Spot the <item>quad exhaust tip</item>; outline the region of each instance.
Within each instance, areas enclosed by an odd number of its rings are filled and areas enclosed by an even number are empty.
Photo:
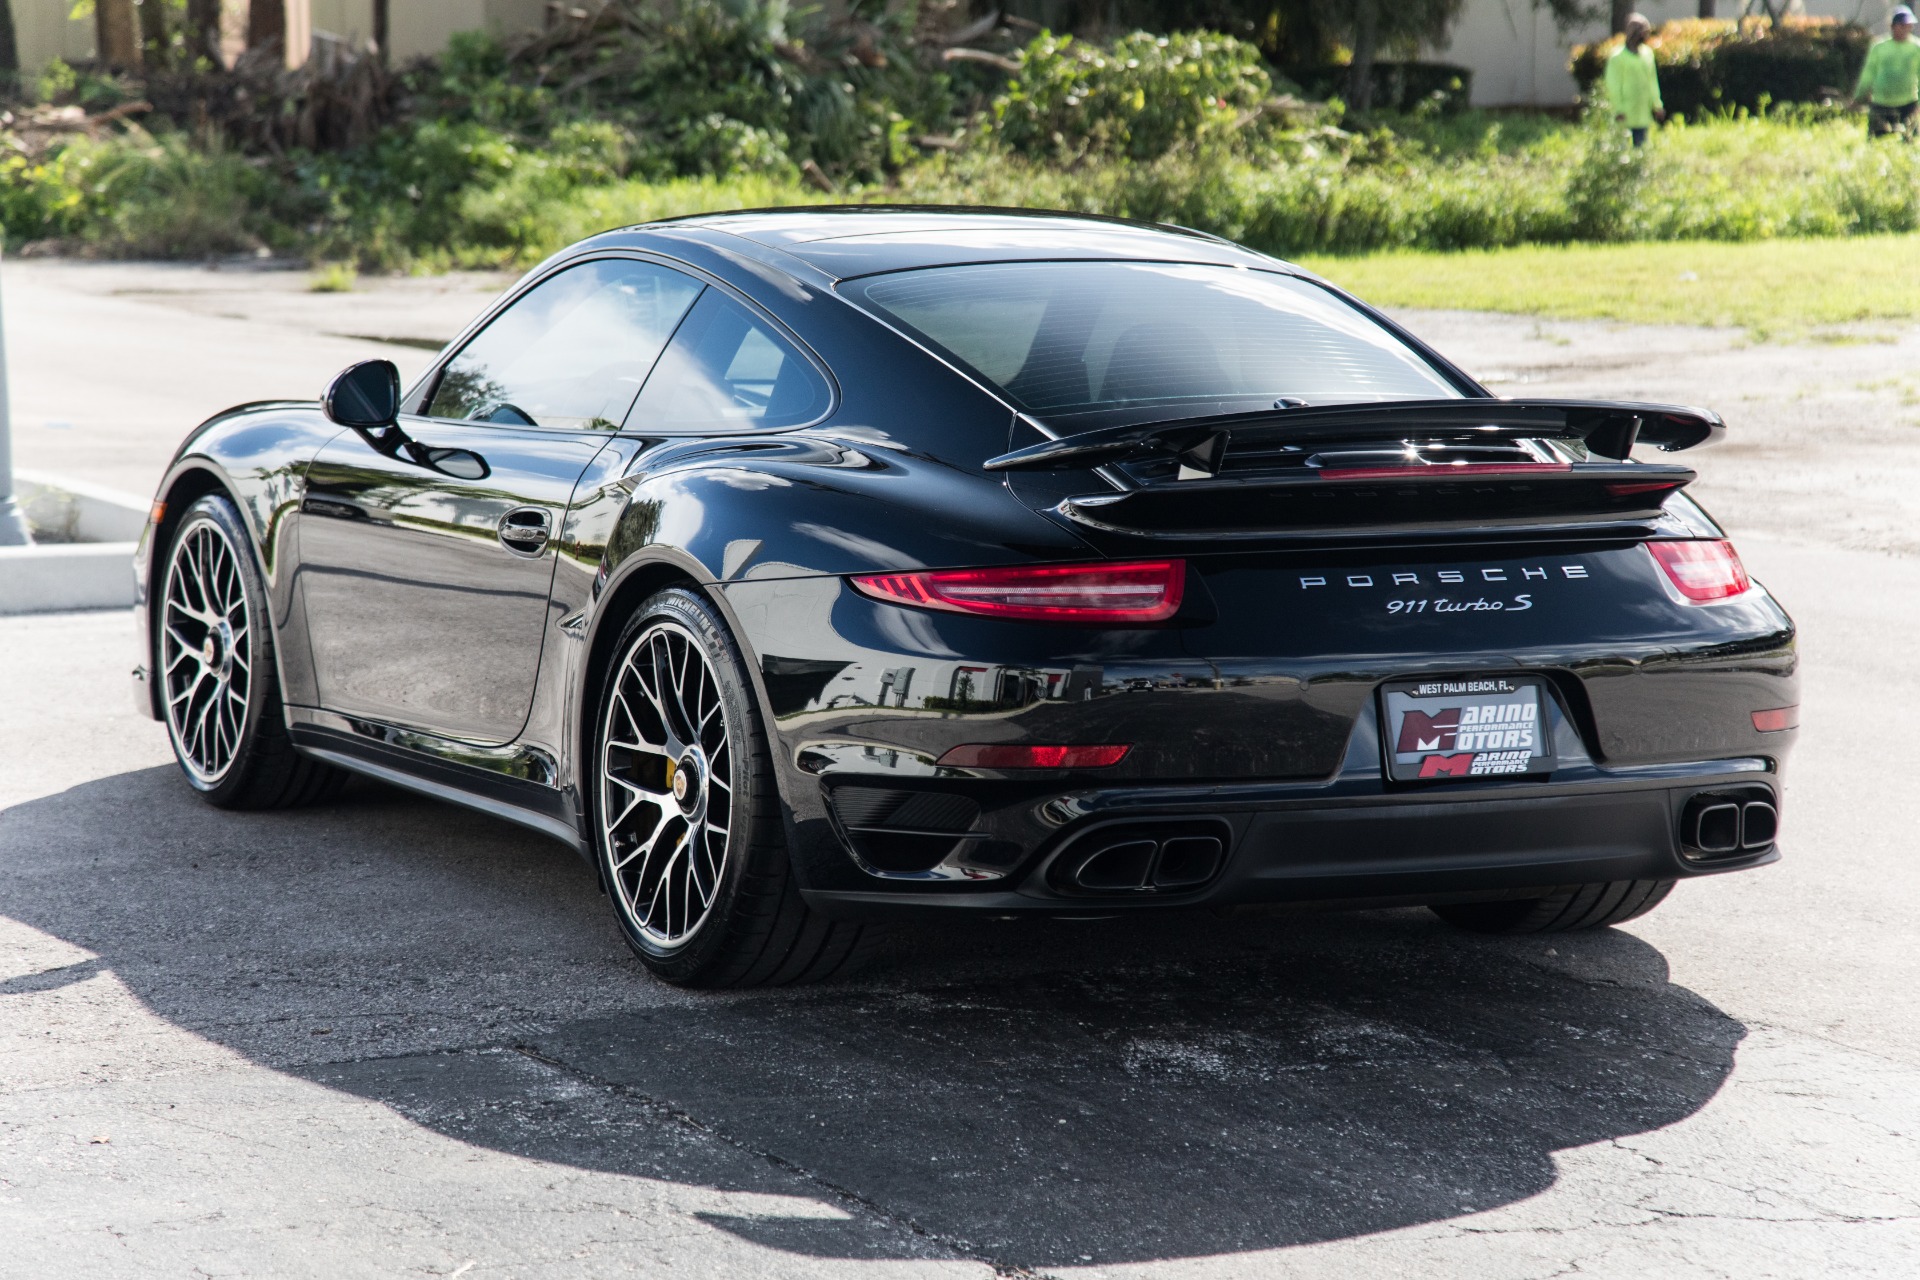
[[[1710,794],[1693,797],[1688,804],[1682,818],[1681,843],[1683,854],[1696,861],[1725,858],[1761,852],[1775,844],[1779,825],[1778,810],[1772,800],[1750,792],[1743,794]]]
[[[1075,840],[1054,865],[1052,879],[1056,887],[1068,892],[1107,896],[1178,892],[1197,888],[1213,880],[1224,864],[1230,833],[1225,824],[1210,822],[1115,826],[1096,830]]]

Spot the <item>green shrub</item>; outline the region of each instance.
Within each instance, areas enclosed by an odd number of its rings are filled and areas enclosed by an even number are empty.
[[[1106,47],[1042,35],[1025,56],[1022,72],[957,148],[915,158],[916,112],[899,65],[847,51],[831,75],[818,68],[828,55],[777,39],[779,14],[767,6],[745,13],[688,10],[679,44],[640,47],[621,36],[592,95],[565,87],[579,78],[487,86],[525,72],[521,54],[469,40],[420,83],[466,103],[384,130],[364,145],[323,155],[243,156],[194,134],[128,127],[116,137],[0,140],[0,225],[10,241],[56,239],[79,251],[126,256],[195,256],[266,248],[366,270],[522,265],[605,227],[708,209],[807,203],[830,198],[802,180],[798,162],[838,156],[839,201],[1011,205],[1111,214],[1196,227],[1285,256],[1401,248],[1468,249],[1581,241],[1748,239],[1920,230],[1920,149],[1869,145],[1851,117],[1808,105],[1674,123],[1637,151],[1601,112],[1576,125],[1541,117],[1380,113],[1364,133],[1341,128],[1339,110],[1277,105],[1249,46],[1221,37],[1129,37]],[[764,78],[695,84],[691,48],[757,60]],[[650,66],[672,72],[661,83],[631,81]],[[672,114],[669,91],[687,99]]]
[[[1371,69],[1373,109],[1411,113],[1424,108],[1439,114],[1456,115],[1467,110],[1471,96],[1472,70],[1464,66],[1435,62],[1377,60]],[[1278,70],[1310,98],[1321,99],[1348,96],[1350,65],[1345,63],[1283,64]]]
[[[1180,148],[1202,148],[1221,143],[1243,146],[1255,141],[1241,130],[1248,116],[1258,112],[1273,95],[1273,84],[1256,46],[1208,31],[1159,36],[1137,31],[1107,46],[1044,32],[1024,49],[1019,73],[993,105],[993,135],[999,145],[1032,158],[1070,159],[1084,154],[1152,160]]]

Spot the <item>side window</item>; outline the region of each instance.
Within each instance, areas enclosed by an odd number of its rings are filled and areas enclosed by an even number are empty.
[[[521,297],[477,334],[448,364],[427,408],[428,416],[507,424],[610,431],[617,428],[675,329],[704,287],[702,283],[668,268],[632,260],[608,258],[561,271]]]
[[[770,326],[718,289],[710,289],[696,304],[664,353],[634,408],[628,426],[643,431],[716,432],[803,426],[823,415],[830,401],[830,389],[815,367]]]

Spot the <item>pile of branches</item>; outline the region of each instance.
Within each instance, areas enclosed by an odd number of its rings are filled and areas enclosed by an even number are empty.
[[[344,41],[319,38],[306,64],[288,70],[277,40],[248,50],[230,68],[151,72],[144,87],[154,110],[197,132],[214,132],[245,153],[280,155],[293,151],[336,151],[360,145],[405,114],[408,105],[402,79],[389,71],[371,48],[354,49]]]
[[[31,160],[39,158],[55,145],[79,136],[98,139],[122,122],[151,111],[152,104],[143,100],[130,100],[98,113],[90,114],[85,107],[75,104],[61,105],[47,104],[24,106],[0,112],[0,145]]]
[[[640,71],[668,28],[685,15],[675,0],[611,0],[599,9],[551,10],[548,28],[510,42],[507,49],[510,64],[536,84],[556,89],[563,98],[609,80],[616,82]],[[817,75],[834,67],[880,69],[890,65],[889,45],[897,57],[898,35],[852,11],[813,18],[804,41],[794,38],[786,27],[786,5],[774,2],[735,7],[743,23],[765,34],[767,45],[776,56],[799,72]]]

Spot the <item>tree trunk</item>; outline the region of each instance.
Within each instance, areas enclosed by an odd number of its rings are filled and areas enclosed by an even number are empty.
[[[188,0],[185,17],[185,53],[189,60],[204,60],[214,68],[219,70],[224,64],[222,45],[222,0]]]
[[[1347,99],[1348,106],[1355,114],[1364,114],[1371,110],[1373,94],[1373,70],[1377,52],[1380,14],[1379,7],[1385,0],[1360,0],[1357,9],[1352,61],[1350,66]]]
[[[9,93],[17,87],[20,68],[17,41],[10,0],[0,0],[0,91]]]
[[[390,19],[390,0],[372,0],[372,36],[381,65],[390,65],[389,47],[391,26]]]
[[[256,49],[276,40],[284,47],[286,35],[286,0],[250,0],[246,43],[249,50]]]
[[[168,34],[166,24],[164,0],[136,0],[139,37],[143,52],[143,61],[149,66],[164,67],[168,60]]]
[[[1625,31],[1627,19],[1634,12],[1634,0],[1611,0],[1610,13],[1610,31],[1614,34],[1619,34]]]
[[[1698,6],[1697,17],[1703,20],[1713,20],[1716,16],[1716,0],[1698,0]]]
[[[96,0],[96,62],[107,69],[118,70],[137,68],[140,63],[140,43],[132,0]]]

